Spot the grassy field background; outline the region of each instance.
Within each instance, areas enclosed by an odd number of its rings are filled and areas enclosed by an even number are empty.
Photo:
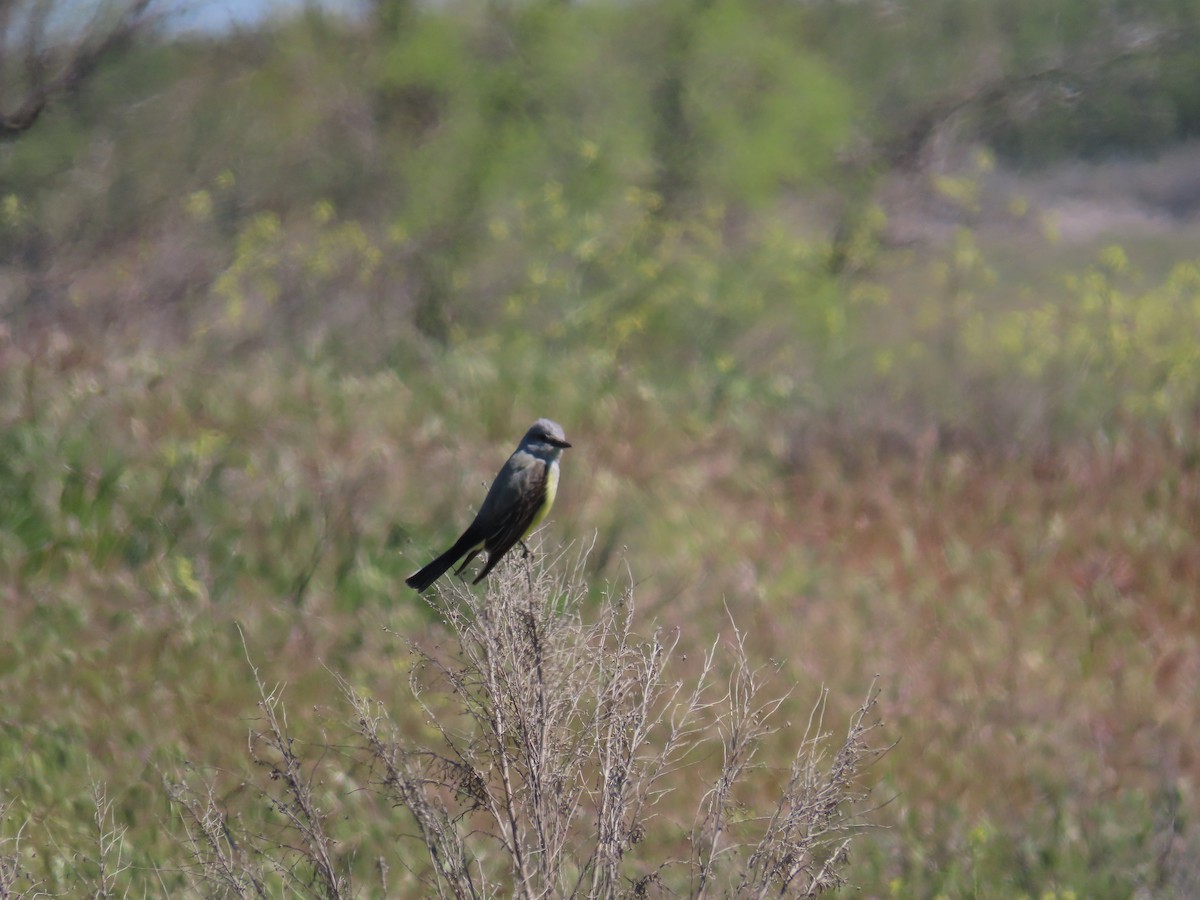
[[[210,787],[237,827],[290,840],[268,799],[277,789],[246,745],[261,713],[254,671],[281,695],[347,873],[365,896],[414,890],[403,871],[422,864],[403,817],[364,791],[337,676],[379,699],[417,736],[425,725],[406,694],[410,640],[436,647],[446,637],[441,619],[401,583],[466,524],[494,472],[535,417],[554,417],[572,442],[543,547],[585,548],[591,589],[633,583],[640,629],[677,629],[685,674],[735,620],[753,658],[793,691],[784,719],[801,724],[824,689],[836,732],[875,683],[887,754],[866,772],[872,790],[845,874],[868,897],[1189,897],[1200,891],[1196,733],[1200,732],[1200,262],[1195,257],[1194,146],[1179,138],[1153,160],[1088,163],[1058,149],[1058,163],[1033,171],[971,139],[935,171],[846,176],[838,155],[875,121],[869,71],[857,79],[812,47],[812,34],[850,42],[837,15],[816,22],[728,3],[641,23],[602,3],[568,12],[516,5],[497,19],[397,5],[368,34],[316,15],[232,36],[156,42],[104,70],[83,101],[64,105],[0,155],[5,329],[0,338],[0,859],[14,892],[145,896],[184,891],[189,865],[177,792]],[[708,90],[683,106],[695,155],[673,171],[652,111],[630,100],[630,83],[676,58],[640,45],[700,20],[679,72]],[[745,83],[702,80],[725,51],[713,34],[742,35],[770,84],[819,84],[784,115],[768,102],[749,119],[723,119],[745,102]],[[773,735],[747,804],[772,796],[796,735]],[[663,829],[687,828],[703,788],[684,779],[661,807]],[[794,67],[779,45],[799,33]],[[848,240],[832,238],[847,203]]]

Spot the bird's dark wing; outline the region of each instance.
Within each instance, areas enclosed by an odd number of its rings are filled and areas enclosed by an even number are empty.
[[[488,561],[473,583],[477,583],[485,577],[499,561],[527,532],[546,500],[546,482],[548,466],[541,460],[525,468],[517,477],[522,480],[519,490],[513,492],[512,500],[507,507],[498,512],[496,520],[491,526],[483,547],[488,551]]]

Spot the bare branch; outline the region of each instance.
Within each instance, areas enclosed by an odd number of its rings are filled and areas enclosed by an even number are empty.
[[[32,877],[22,861],[21,843],[28,822],[26,818],[9,837],[10,828],[0,829],[0,898],[21,897],[29,895],[35,896],[41,892],[43,881]],[[14,801],[9,799],[0,800],[0,826],[4,824],[13,814]]]
[[[227,812],[219,806],[213,785],[206,785],[203,794],[198,795],[187,783],[167,781],[166,787],[168,798],[182,813],[181,821],[184,832],[184,843],[198,866],[193,873],[196,879],[223,894],[229,893],[242,898],[265,898],[269,895],[261,876],[250,862],[245,851],[230,831]]]
[[[919,171],[927,165],[926,151],[933,139],[958,116],[969,111],[986,112],[1033,93],[1045,98],[1051,89],[1060,95],[1077,93],[1080,88],[1117,66],[1135,59],[1152,58],[1173,46],[1183,45],[1197,36],[1193,29],[1174,28],[1137,32],[1125,38],[1083,48],[1064,59],[1025,71],[1000,73],[928,100],[918,109],[912,111],[888,133],[853,156],[855,164],[868,167],[880,164],[903,171]]]
[[[269,770],[273,781],[283,784],[282,797],[270,796],[270,803],[302,840],[301,857],[313,868],[324,897],[335,900],[351,895],[348,878],[339,871],[333,848],[335,842],[325,826],[325,816],[316,803],[311,780],[312,766],[307,771],[288,732],[285,709],[282,703],[282,685],[268,691],[247,651],[247,656],[260,696],[259,706],[265,722],[264,730],[250,733],[250,751],[255,762]]]
[[[124,50],[151,22],[151,8],[155,0],[133,0],[115,11],[110,4],[99,3],[83,34],[74,41],[56,39],[50,35],[48,26],[57,8],[53,0],[33,0],[29,4],[0,3],[0,77],[24,87],[19,98],[0,98],[0,141],[12,140],[33,126],[53,99],[74,93],[91,77],[102,62]],[[10,60],[6,51],[15,42],[22,46],[20,62]],[[17,21],[22,23],[23,32],[16,39],[11,33]],[[14,64],[20,67],[19,74],[9,70]]]

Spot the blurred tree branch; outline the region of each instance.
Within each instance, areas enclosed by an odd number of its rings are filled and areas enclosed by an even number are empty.
[[[151,22],[150,10],[156,0],[131,0],[121,3],[100,2],[78,28],[72,28],[72,21],[79,11],[58,0],[0,0],[0,141],[11,141],[33,126],[53,98],[74,93],[94,74],[101,62],[123,50]]]
[[[984,139],[997,122],[1010,121],[1014,110],[1024,108],[1023,116],[1051,104],[1071,104],[1089,96],[1098,96],[1111,87],[1113,74],[1123,66],[1142,65],[1152,71],[1158,61],[1196,41],[1200,25],[1193,16],[1174,21],[1108,23],[1099,33],[1051,55],[1039,64],[1001,67],[964,79],[966,83],[919,95],[913,101],[879,113],[881,128],[847,153],[843,159],[848,188],[844,207],[835,225],[831,241],[829,270],[836,274],[855,266],[853,245],[861,236],[869,213],[872,191],[880,175],[919,176],[938,166],[934,149],[939,136],[962,121],[969,121],[967,130],[975,139]]]
[[[902,171],[918,171],[927,165],[927,148],[938,132],[960,114],[971,111],[987,112],[1025,97],[1039,103],[1048,93],[1060,96],[1076,96],[1109,70],[1133,60],[1150,58],[1195,37],[1193,29],[1165,29],[1153,32],[1145,31],[1123,35],[1104,46],[1085,48],[1062,61],[1045,65],[1031,70],[1003,72],[931,99],[923,107],[915,109],[870,148],[870,162]]]

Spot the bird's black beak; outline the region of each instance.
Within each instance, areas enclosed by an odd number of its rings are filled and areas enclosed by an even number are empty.
[[[564,440],[554,438],[550,438],[549,441],[553,446],[564,449],[572,447],[572,444]]]

